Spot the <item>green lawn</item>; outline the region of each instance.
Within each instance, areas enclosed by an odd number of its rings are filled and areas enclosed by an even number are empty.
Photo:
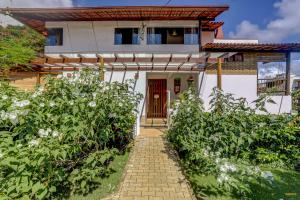
[[[113,192],[118,188],[118,185],[122,178],[123,172],[129,156],[129,152],[127,152],[123,155],[117,155],[114,160],[111,164],[111,168],[114,172],[108,178],[102,179],[101,180],[101,185],[95,190],[91,193],[85,196],[79,195],[72,196],[68,199],[71,200],[99,200],[107,196]]]
[[[272,187],[256,182],[253,183],[252,188],[254,192],[250,199],[257,200],[277,200],[281,199],[288,200],[300,200],[300,174],[299,172],[284,170],[272,169],[274,170],[270,170],[273,174],[275,179],[275,183]],[[189,179],[192,185],[194,190],[196,194],[201,194],[201,191],[207,195],[205,200],[236,200],[241,198],[232,195],[228,193],[223,193],[218,187],[216,180],[213,176],[202,176],[194,174],[189,176]]]

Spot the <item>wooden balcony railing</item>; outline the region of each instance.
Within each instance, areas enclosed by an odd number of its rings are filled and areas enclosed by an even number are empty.
[[[257,79],[257,90],[258,94],[261,93],[277,93],[279,94],[286,93],[286,81],[288,81],[284,78],[274,78],[272,79]]]

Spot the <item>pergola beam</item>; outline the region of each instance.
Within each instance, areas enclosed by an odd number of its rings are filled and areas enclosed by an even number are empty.
[[[217,88],[220,90],[222,90],[222,58],[218,58],[217,74]]]
[[[286,53],[286,86],[285,84],[286,92],[285,90],[286,95],[290,95],[290,77],[291,61],[291,53]]]

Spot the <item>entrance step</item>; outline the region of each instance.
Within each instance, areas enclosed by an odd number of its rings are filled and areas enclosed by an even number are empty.
[[[167,119],[165,118],[149,118],[145,119],[145,117],[142,117],[140,124],[141,127],[165,127],[163,128],[167,127]]]

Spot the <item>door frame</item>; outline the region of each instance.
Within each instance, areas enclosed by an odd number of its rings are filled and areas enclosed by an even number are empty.
[[[149,96],[150,98],[149,89],[149,80],[165,80],[166,82],[166,93],[168,89],[168,78],[166,77],[150,77],[152,78],[147,78],[146,81],[146,107],[145,112],[146,110],[145,117],[146,121],[149,118],[158,118],[156,119],[163,118],[167,118],[165,117],[148,117],[149,105]],[[167,112],[166,110],[166,114],[167,116]],[[167,98],[167,96],[165,97]],[[165,100],[167,101],[167,99]]]

